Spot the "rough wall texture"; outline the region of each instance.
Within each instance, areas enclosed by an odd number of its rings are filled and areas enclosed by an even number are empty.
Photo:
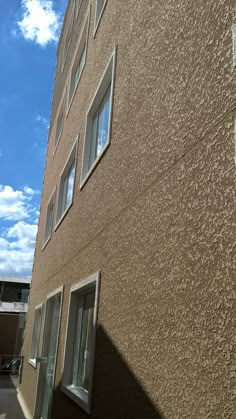
[[[89,35],[86,65],[70,110],[64,122],[62,137],[54,155],[55,116],[68,79],[73,53],[89,4],[86,0],[74,25],[74,31],[66,65],[62,76],[58,70],[61,58],[63,38],[59,50],[54,99],[35,261],[25,340],[24,353],[28,358],[35,305],[45,301],[47,294],[63,284],[64,292],[52,418],[86,418],[85,413],[60,391],[69,294],[71,285],[97,271],[101,270],[101,286],[92,409],[91,418],[105,419],[162,417],[170,419],[235,418],[236,403],[235,274],[235,192],[234,129],[236,94],[235,71],[232,66],[231,26],[235,18],[235,11],[230,0],[193,2],[172,0],[140,2],[135,1],[123,2],[108,0],[97,33],[93,38],[95,1],[91,2]],[[82,190],[79,185],[87,111],[115,44],[118,46],[112,122],[111,145]],[[58,194],[59,178],[73,143],[79,133],[79,145],[73,205],[43,251],[42,246],[47,203],[56,185]],[[21,391],[29,409],[33,412],[38,371],[25,363]]]

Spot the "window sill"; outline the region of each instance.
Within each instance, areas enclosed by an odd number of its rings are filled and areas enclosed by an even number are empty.
[[[44,243],[43,241],[42,248],[42,252],[44,250],[51,239],[51,234]]]
[[[55,232],[65,217],[69,210],[73,204],[73,198],[71,203],[66,209],[60,217],[55,226],[54,230]]]
[[[28,362],[35,370],[37,368],[36,359],[29,359]]]
[[[100,13],[100,15],[97,21],[97,24],[96,21],[96,11],[95,14],[95,23],[93,37],[95,38],[100,22],[105,8],[107,1],[108,0],[105,0],[104,3],[103,7]]]
[[[84,186],[87,182],[90,177],[98,164],[103,156],[107,150],[110,144],[110,142],[108,142],[100,154],[94,162],[83,178],[81,178],[80,185],[80,190],[82,190]]]
[[[67,386],[63,384],[61,386],[61,391],[64,393],[76,403],[84,410],[89,414],[90,412],[90,406],[88,393],[86,393],[80,390],[76,387],[72,385],[69,385]]]

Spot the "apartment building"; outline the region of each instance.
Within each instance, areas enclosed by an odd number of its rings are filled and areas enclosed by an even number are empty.
[[[0,366],[6,360],[8,356],[20,355],[22,347],[25,322],[28,306],[28,298],[31,279],[29,278],[6,276],[0,276]]]
[[[235,269],[235,132],[236,82],[233,26],[236,19],[236,9],[232,2],[224,0],[191,2],[184,0],[147,1],[71,0],[68,5],[59,42],[43,190],[29,308],[24,345],[24,365],[18,397],[29,418],[62,418],[133,419],[166,418],[170,419],[233,418],[236,410]]]

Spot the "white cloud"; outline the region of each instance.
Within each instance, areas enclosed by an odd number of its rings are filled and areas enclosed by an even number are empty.
[[[33,246],[34,248],[35,243],[35,239],[37,231],[37,225],[31,224],[29,224],[23,221],[21,221],[16,224],[7,230],[7,237],[12,239],[12,238],[17,240],[13,241],[10,245],[11,248],[16,248],[28,250],[32,249]]]
[[[47,118],[44,117],[39,114],[37,114],[35,119],[37,119],[35,120],[41,124],[41,126],[42,126],[47,129],[49,128],[49,123],[47,119]]]
[[[27,185],[26,186],[25,185],[23,189],[26,195],[27,194],[32,196],[36,194],[39,194],[39,191],[38,190],[34,190]]]
[[[0,251],[5,250],[8,248],[8,241],[5,239],[0,237]]]
[[[39,192],[33,190],[27,186],[24,187],[23,190],[15,190],[10,186],[6,186],[0,185],[0,218],[7,220],[17,221],[28,218],[38,210],[31,204],[32,197]]]
[[[5,238],[0,238],[0,270],[1,274],[6,274],[10,275],[19,274],[26,276],[31,275],[33,261],[35,242],[37,231],[37,225],[33,224],[29,224],[23,221],[20,221],[5,231]]]
[[[57,42],[61,25],[61,16],[53,10],[53,0],[22,0],[21,4],[23,11],[21,20],[17,22],[17,23],[24,38],[35,42],[41,46],[45,46],[51,42]]]

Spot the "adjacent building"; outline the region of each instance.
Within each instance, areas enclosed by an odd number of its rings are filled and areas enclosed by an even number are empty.
[[[70,0],[68,4],[58,48],[57,61],[39,226],[24,346],[24,365],[18,397],[29,418],[65,418],[124,419],[175,418],[234,418],[236,409],[235,268],[235,139],[236,78],[232,44],[232,27],[236,18],[236,6],[226,0],[189,2],[185,0],[146,1]]]
[[[31,279],[27,278],[7,276],[0,276],[0,359],[1,357],[0,363],[6,361],[8,356],[13,356],[20,355],[22,347],[25,322],[28,306],[28,298]]]

